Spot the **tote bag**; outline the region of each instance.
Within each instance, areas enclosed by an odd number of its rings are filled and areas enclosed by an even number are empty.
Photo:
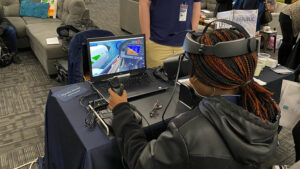
[[[295,126],[300,119],[300,83],[287,80],[283,80],[282,85],[280,98],[280,102],[279,106],[281,110],[281,117],[280,122],[279,124],[284,127],[291,129]]]

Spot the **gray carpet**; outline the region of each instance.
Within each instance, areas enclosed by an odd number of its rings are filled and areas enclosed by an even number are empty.
[[[0,169],[10,169],[30,161],[39,156],[43,156],[44,150],[44,113],[47,96],[50,88],[61,85],[54,80],[49,78],[45,73],[41,65],[30,49],[26,51],[23,51],[18,54],[23,62],[19,65],[13,64],[4,68],[0,68],[0,80],[1,78],[0,87]]]
[[[20,51],[19,55],[22,60],[22,64],[18,65],[13,64],[4,68],[0,68],[0,169],[10,169],[33,160],[34,159],[44,154],[44,113],[47,96],[50,88],[61,85],[61,84],[52,79],[47,76],[39,62],[30,50],[26,50],[24,51]],[[121,31],[119,27],[119,0],[94,0],[86,5],[91,11],[91,16],[97,25],[102,29],[110,30],[117,35],[123,35],[127,33]],[[294,156],[293,141],[290,130],[283,129],[279,135],[280,143],[276,152],[272,158],[265,163],[263,168],[268,168],[273,164],[293,164],[294,160]],[[29,167],[23,167],[24,169]]]

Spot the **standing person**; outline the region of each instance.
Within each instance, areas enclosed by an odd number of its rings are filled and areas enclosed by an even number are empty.
[[[186,32],[181,32],[187,30],[196,30],[199,24],[201,7],[200,0],[139,0],[139,14],[142,33],[144,33],[146,37],[146,47],[147,67],[154,67],[162,65],[164,59],[172,55],[183,53],[182,46]]]
[[[293,129],[292,132],[295,146],[296,162],[300,160],[300,121],[298,121],[298,122]],[[300,84],[300,74],[298,74],[298,78],[297,79]],[[300,64],[298,67],[299,70],[300,66]]]
[[[236,1],[233,6],[233,9],[250,9],[248,10],[254,9],[258,9],[258,13],[257,22],[256,31],[259,31],[261,28],[260,19],[262,15],[264,8],[264,0],[236,0]]]
[[[300,120],[293,129],[292,132],[295,145],[295,146],[296,162],[300,160]]]
[[[268,10],[272,13],[275,11],[276,4],[276,0],[266,0],[266,5]]]
[[[285,7],[281,12],[279,16],[279,20],[282,33],[283,37],[282,43],[279,49],[278,54],[278,63],[282,65],[285,65],[290,54],[292,50],[293,46],[296,42],[297,37],[299,32],[300,32],[300,1],[298,1]]]
[[[5,17],[4,19],[4,13],[3,8],[4,7],[0,6],[0,35],[3,39],[4,37],[5,42],[7,42],[7,44],[6,44],[9,50],[10,55],[13,57],[13,62],[20,65],[21,61],[17,55],[17,39],[15,29],[11,26],[10,26],[8,21]]]
[[[229,11],[227,10],[232,10],[232,6],[233,0],[216,0],[217,4],[216,3],[216,8],[214,12],[214,16],[216,16],[218,12]]]
[[[169,169],[194,169],[198,168],[213,169],[227,168],[228,169],[258,169],[263,162],[273,154],[277,146],[278,137],[277,132],[279,124],[279,107],[270,96],[272,93],[252,80],[257,63],[257,56],[255,52],[230,57],[222,58],[217,56],[211,55],[189,54],[192,64],[193,74],[189,77],[189,82],[198,97],[203,98],[199,105],[189,112],[180,114],[169,122],[167,130],[161,133],[159,137],[150,141],[147,141],[144,131],[135,118],[127,99],[125,89],[121,97],[109,88],[110,97],[109,106],[114,116],[112,123],[112,127],[121,153],[129,168],[134,169]],[[231,41],[243,38],[245,36],[240,32],[229,29],[220,29],[210,33],[205,33],[201,38],[196,36],[190,36],[193,40],[205,45],[210,46],[215,45],[220,42]]]

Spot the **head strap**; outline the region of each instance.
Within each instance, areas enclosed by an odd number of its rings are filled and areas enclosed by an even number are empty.
[[[205,28],[202,33],[196,32],[188,32],[185,38],[183,46],[183,49],[185,52],[200,55],[213,55],[222,58],[237,56],[243,55],[246,54],[257,51],[258,45],[258,40],[254,37],[250,37],[250,36],[246,30],[240,25],[234,22],[227,20],[223,19],[219,19],[209,23]],[[208,26],[212,24],[214,22],[223,22],[231,25],[236,27],[236,29],[245,35],[245,38],[234,40],[222,42],[219,42],[212,46],[208,46],[200,43],[196,40],[194,39],[199,39],[200,36],[200,40],[203,35],[207,30]]]

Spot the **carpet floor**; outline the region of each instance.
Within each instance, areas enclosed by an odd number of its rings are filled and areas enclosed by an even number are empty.
[[[48,94],[50,88],[62,85],[46,75],[41,65],[30,49],[19,51],[19,55],[22,61],[20,65],[13,64],[4,68],[0,68],[0,169],[11,169],[31,161],[36,158],[44,155],[44,117],[45,105]],[[100,28],[112,31],[116,35],[123,35],[127,33],[120,30],[119,25],[119,0],[95,0],[85,5],[89,8],[91,17]],[[262,167],[267,169],[274,164],[286,164],[290,165],[294,163],[295,156],[293,139],[290,130],[284,129],[279,133],[279,145],[272,159],[268,160]],[[23,168],[28,168],[28,166]]]

